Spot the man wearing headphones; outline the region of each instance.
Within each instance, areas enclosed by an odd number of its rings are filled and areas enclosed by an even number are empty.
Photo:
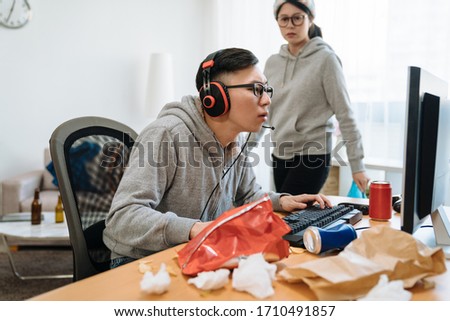
[[[194,237],[213,220],[229,209],[254,201],[268,194],[272,202],[274,211],[291,211],[304,208],[315,201],[323,207],[332,205],[324,195],[299,195],[295,196],[262,191],[256,181],[254,173],[246,158],[244,151],[248,140],[243,139],[241,133],[259,132],[268,115],[268,110],[273,92],[261,70],[257,66],[258,60],[249,50],[230,48],[211,53],[200,65],[196,78],[196,84],[200,97],[184,96],[181,101],[167,104],[160,113],[157,120],[146,127],[139,136],[131,153],[128,166],[125,171],[111,206],[103,236],[104,242],[112,251],[111,268],[187,241]]]

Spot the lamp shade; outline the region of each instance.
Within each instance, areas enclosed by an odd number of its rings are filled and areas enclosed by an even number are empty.
[[[147,117],[155,118],[164,105],[174,100],[174,89],[172,55],[168,53],[151,53],[150,58],[147,81],[146,104],[145,109]]]

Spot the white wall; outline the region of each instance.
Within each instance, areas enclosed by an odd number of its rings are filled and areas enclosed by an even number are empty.
[[[195,76],[199,63],[208,54],[222,46],[217,35],[219,27],[229,26],[229,21],[225,23],[219,19],[219,4],[228,0],[173,0],[167,1],[143,0],[29,0],[33,14],[32,20],[23,28],[13,30],[0,27],[0,181],[31,170],[43,168],[43,152],[54,129],[63,122],[74,117],[93,115],[111,118],[129,125],[138,132],[151,120],[145,112],[146,88],[149,61],[151,52],[170,52],[173,57],[175,100],[186,94],[195,94]],[[259,165],[256,169],[259,180],[264,189],[269,189],[270,173],[266,166]]]
[[[77,116],[94,115],[112,118],[124,122],[139,132],[148,121],[144,114],[145,91],[150,52],[170,52],[173,56],[175,79],[175,98],[195,92],[194,78],[199,63],[207,54],[203,36],[204,24],[204,10],[208,9],[207,0],[175,0],[167,1],[143,0],[29,0],[33,13],[33,19],[25,27],[15,30],[0,27],[0,180],[43,166],[43,151],[54,128],[64,121]]]

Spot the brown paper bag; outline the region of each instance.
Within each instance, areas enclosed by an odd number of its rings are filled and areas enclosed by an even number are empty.
[[[353,300],[366,295],[377,283],[381,274],[386,274],[390,280],[403,280],[405,289],[413,286],[420,280],[429,276],[440,274],[446,271],[444,252],[439,248],[431,249],[407,233],[384,226],[378,226],[362,232],[360,237],[352,242],[341,252],[337,256],[333,256],[311,261],[283,269],[278,275],[282,279],[291,282],[305,282],[317,296],[319,300]]]

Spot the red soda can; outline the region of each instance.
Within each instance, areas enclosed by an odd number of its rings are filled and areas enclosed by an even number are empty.
[[[375,181],[370,184],[369,205],[369,217],[374,220],[381,220],[383,221],[391,219],[392,215],[392,210],[391,206],[392,202],[392,189],[390,183],[386,181]]]

